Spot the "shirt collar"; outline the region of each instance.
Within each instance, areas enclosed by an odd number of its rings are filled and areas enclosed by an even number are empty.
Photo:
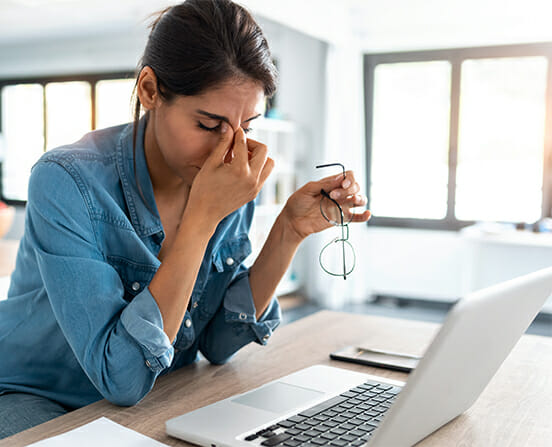
[[[161,232],[163,229],[154,196],[152,183],[147,166],[144,149],[144,139],[147,120],[147,115],[139,120],[138,125],[135,152],[133,148],[133,122],[125,127],[118,142],[117,151],[117,165],[124,195],[132,223],[138,234],[142,237]]]

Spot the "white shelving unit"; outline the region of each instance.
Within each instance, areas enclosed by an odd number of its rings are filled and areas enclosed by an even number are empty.
[[[246,264],[252,264],[261,250],[273,224],[286,202],[288,197],[297,189],[297,176],[294,168],[295,164],[297,133],[295,124],[289,121],[266,118],[260,118],[252,124],[253,131],[247,136],[267,145],[269,157],[275,161],[275,168],[265,183],[257,199],[257,204],[254,218],[250,233],[250,237],[252,244],[252,255],[246,260]],[[295,291],[298,287],[298,279],[292,262],[292,264],[282,279],[276,291],[276,295],[283,295]]]

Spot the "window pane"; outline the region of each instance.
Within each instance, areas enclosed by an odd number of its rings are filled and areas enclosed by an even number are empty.
[[[125,123],[129,122],[133,120],[133,112],[131,109],[131,99],[135,81],[134,79],[120,79],[116,80],[109,80],[99,81],[96,85],[96,128],[103,128]]]
[[[547,60],[543,57],[523,57],[515,58],[469,60],[462,63],[456,203],[456,217],[462,220],[524,221],[531,222],[538,220],[541,215],[544,139],[545,101]]]
[[[35,84],[21,84],[6,87],[2,89],[2,128],[5,159],[2,166],[3,182],[3,192],[5,197],[14,200],[27,200],[27,185],[31,167],[44,151],[44,140],[43,89],[41,85]]]
[[[375,72],[371,174],[370,207],[375,216],[425,218],[444,218],[446,214],[447,197],[451,67],[448,61],[383,64],[377,66]]]
[[[89,82],[63,82],[59,83],[50,83],[46,85],[47,141],[47,150],[66,144],[72,143],[78,140],[87,132],[91,130],[91,90]]]

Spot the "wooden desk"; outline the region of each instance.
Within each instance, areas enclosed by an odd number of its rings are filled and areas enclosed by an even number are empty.
[[[160,378],[151,393],[137,406],[126,408],[117,407],[105,401],[101,401],[1,441],[0,446],[22,446],[72,429],[102,416],[172,446],[190,445],[165,435],[164,422],[168,419],[237,393],[241,393],[284,375],[317,363],[331,365],[406,381],[407,374],[328,360],[329,352],[362,340],[369,346],[415,353],[422,353],[438,328],[436,324],[323,311],[280,328],[265,348],[253,343],[242,350],[227,365],[213,366],[203,361]],[[481,396],[471,409],[420,443],[421,446],[513,446],[550,447],[552,439],[552,339],[534,336],[524,336]]]

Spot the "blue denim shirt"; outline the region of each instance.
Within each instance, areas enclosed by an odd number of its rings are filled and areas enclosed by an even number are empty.
[[[200,352],[213,364],[224,363],[243,346],[253,341],[264,345],[280,321],[281,315],[278,301],[274,298],[258,321],[249,283],[249,272],[241,262],[252,252],[248,234],[255,205],[251,201],[221,221],[208,244],[183,322],[173,344],[164,333],[161,313],[147,286],[161,264],[157,257],[164,238],[164,232],[156,206],[143,148],[145,121],[144,117],[139,125],[135,160],[132,152],[132,124],[91,132],[75,144],[46,152],[34,167],[31,174],[24,235],[21,242],[7,300],[0,301],[0,394],[11,391],[34,393],[51,399],[71,408],[77,408],[105,398],[118,405],[133,405],[142,399],[152,388],[158,376],[196,361]]]

